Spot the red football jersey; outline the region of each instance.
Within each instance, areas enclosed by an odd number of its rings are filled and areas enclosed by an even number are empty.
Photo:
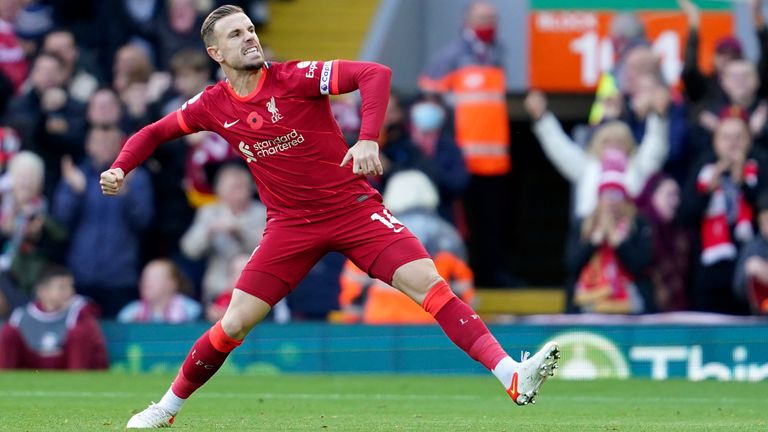
[[[187,133],[205,130],[215,132],[225,139],[246,162],[257,184],[260,196],[269,211],[268,217],[302,217],[310,220],[318,216],[320,212],[337,209],[365,196],[382,199],[365,178],[353,174],[350,166],[338,167],[348,148],[332,114],[327,94],[338,93],[338,62],[303,61],[265,64],[261,78],[255,90],[245,97],[238,96],[225,80],[210,86],[184,104],[176,113],[181,128]]]

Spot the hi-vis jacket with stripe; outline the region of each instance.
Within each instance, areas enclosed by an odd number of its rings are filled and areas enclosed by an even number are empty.
[[[509,152],[509,123],[506,96],[505,76],[501,60],[501,49],[497,44],[487,45],[478,40],[468,31],[464,36],[442,50],[434,57],[419,79],[419,85],[423,91],[447,94],[455,109],[455,122],[456,140],[463,152],[468,171],[475,175],[493,176],[507,174],[511,167]]]

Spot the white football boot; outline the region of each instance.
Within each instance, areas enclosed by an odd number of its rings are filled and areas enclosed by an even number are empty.
[[[176,416],[153,402],[147,408],[131,417],[126,426],[129,429],[143,429],[158,428],[171,427]]]
[[[559,348],[556,342],[548,342],[536,354],[529,358],[530,353],[526,352],[523,356],[522,360],[517,366],[512,378],[511,386],[506,391],[516,404],[520,405],[535,404],[539,389],[547,378],[554,375],[554,371],[557,367],[557,362],[560,357],[560,353]]]

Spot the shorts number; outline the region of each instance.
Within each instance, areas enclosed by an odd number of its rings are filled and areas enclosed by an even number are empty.
[[[392,229],[395,233],[399,233],[405,228],[403,224],[396,218],[386,209],[384,209],[383,212],[386,217],[382,216],[378,213],[374,213],[370,215],[371,220],[380,222],[388,228]],[[396,227],[397,224],[400,227]]]

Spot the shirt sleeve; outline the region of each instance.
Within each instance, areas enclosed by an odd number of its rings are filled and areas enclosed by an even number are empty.
[[[339,94],[332,92],[333,77],[339,65],[334,66],[335,61],[291,61],[280,65],[280,70],[281,80],[286,81],[291,83],[292,89],[298,96],[307,97],[317,97],[330,94]]]
[[[380,131],[389,97],[391,74],[391,69],[386,66],[371,62],[339,60],[333,60],[324,62],[316,61],[290,62],[283,64],[282,79],[290,79],[294,86],[294,90],[299,96],[308,97],[342,94],[360,90],[362,118],[359,139],[372,140],[377,140]]]
[[[383,65],[370,62],[348,61],[341,60],[332,62],[339,65],[336,68],[336,75],[331,77],[332,81],[331,89],[334,94],[348,93],[359,89],[361,98],[361,125],[359,139],[376,141],[381,129],[389,98],[391,75],[391,69]]]
[[[110,168],[121,168],[126,175],[146,160],[161,143],[175,139],[190,133],[184,130],[179,121],[177,111],[167,115],[156,122],[142,128],[128,139],[116,159]]]
[[[111,168],[121,168],[125,174],[136,168],[148,158],[161,143],[173,140],[192,133],[200,131],[205,129],[205,119],[209,116],[205,114],[208,110],[204,91],[187,100],[178,110],[167,115],[156,122],[144,127],[128,139]]]
[[[205,92],[212,87],[210,86],[191,98],[182,105],[175,113],[179,124],[182,130],[187,134],[198,132],[206,129],[206,119],[210,118],[209,96]]]

